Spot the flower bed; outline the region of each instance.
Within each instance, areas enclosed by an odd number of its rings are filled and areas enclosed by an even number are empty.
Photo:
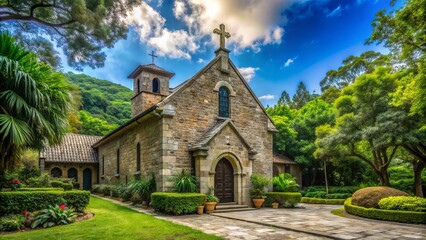
[[[426,224],[426,212],[403,211],[399,210],[387,210],[372,208],[366,208],[358,206],[352,205],[352,199],[348,198],[344,203],[345,211],[351,214],[362,217],[375,219],[382,220],[402,222],[407,223],[411,223]]]

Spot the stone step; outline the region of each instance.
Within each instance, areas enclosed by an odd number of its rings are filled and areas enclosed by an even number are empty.
[[[244,205],[232,204],[219,204],[215,206],[217,207],[216,208],[217,210],[222,209],[229,209],[244,208],[248,208],[248,205]]]
[[[248,207],[244,208],[234,208],[218,209],[214,210],[214,212],[210,213],[214,215],[216,213],[234,212],[247,211],[257,210],[255,209],[257,208],[251,208]]]

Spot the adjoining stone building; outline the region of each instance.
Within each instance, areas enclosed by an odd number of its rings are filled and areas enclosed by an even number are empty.
[[[39,163],[41,172],[47,172],[53,177],[74,178],[79,184],[81,189],[90,190],[92,185],[98,182],[98,160],[96,151],[91,147],[94,142],[98,141],[102,137],[77,134],[67,134],[63,139],[61,144],[46,148],[42,151],[40,153]]]
[[[273,157],[273,176],[277,176],[281,174],[282,173],[289,173],[294,176],[299,187],[302,187],[302,171],[300,165],[297,163],[292,159],[284,155],[277,153],[274,152]]]

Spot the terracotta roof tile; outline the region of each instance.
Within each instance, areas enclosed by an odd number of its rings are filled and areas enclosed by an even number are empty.
[[[96,152],[91,146],[96,142],[102,138],[99,136],[94,136],[78,134],[67,134],[63,139],[61,143],[57,145],[45,148],[40,154],[40,158],[44,158],[46,162],[62,162],[85,163],[98,163]]]

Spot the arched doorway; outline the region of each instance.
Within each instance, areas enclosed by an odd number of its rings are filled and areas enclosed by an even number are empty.
[[[75,182],[76,181],[78,180],[78,173],[76,169],[75,168],[71,168],[69,169],[68,170],[68,178],[73,178]]]
[[[91,190],[92,184],[92,173],[91,169],[87,168],[85,170],[84,168],[83,175],[83,190]]]
[[[219,198],[221,203],[232,202],[234,202],[234,173],[233,168],[231,164],[226,158],[222,158],[217,164],[216,166],[215,173],[215,195]]]

